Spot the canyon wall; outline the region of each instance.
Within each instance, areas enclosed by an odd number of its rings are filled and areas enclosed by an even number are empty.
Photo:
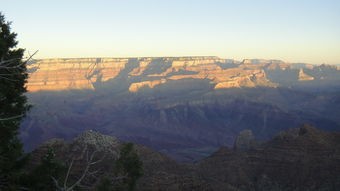
[[[166,57],[164,58],[85,58],[63,59],[46,59],[36,60],[29,65],[30,76],[27,85],[28,91],[32,92],[41,91],[53,91],[79,89],[95,89],[95,84],[100,84],[116,79],[123,80],[130,92],[137,92],[143,88],[154,88],[162,84],[172,81],[187,79],[208,80],[216,89],[235,88],[265,86],[263,87],[276,87],[285,84],[288,78],[289,83],[297,83],[300,81],[326,80],[327,79],[339,78],[339,68],[335,66],[322,65],[318,66],[306,64],[291,64],[276,60],[245,59],[241,62],[233,60],[214,57]]]
[[[93,83],[99,80],[101,81],[105,81],[118,75],[119,73],[125,66],[129,59],[87,58],[82,58],[80,59],[48,59],[38,60],[34,63],[29,65],[29,70],[33,71],[29,76],[27,87],[28,91],[32,92],[39,91],[52,91],[72,89],[93,89]]]

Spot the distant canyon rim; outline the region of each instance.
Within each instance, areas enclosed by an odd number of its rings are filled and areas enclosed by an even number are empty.
[[[129,87],[129,92],[135,92],[144,87],[152,88],[156,86],[172,80],[189,79],[207,79],[215,84],[215,89],[223,88],[264,86],[273,87],[278,86],[280,82],[268,78],[268,73],[279,70],[284,71],[289,69],[295,72],[296,76],[291,80],[304,81],[319,80],[325,78],[322,76],[316,76],[308,73],[319,68],[321,66],[301,63],[288,63],[278,60],[250,59],[246,59],[241,62],[236,60],[228,59],[223,59],[216,57],[144,57],[142,58],[82,58],[48,59],[40,59],[36,60],[30,66],[31,74],[27,86],[29,92],[42,91],[50,91],[76,89],[94,89],[95,82],[105,82],[118,76],[120,72],[128,70],[130,66],[134,68],[126,75],[130,78],[134,78]],[[339,71],[339,66],[332,66],[335,70]],[[282,79],[287,81],[288,79]]]

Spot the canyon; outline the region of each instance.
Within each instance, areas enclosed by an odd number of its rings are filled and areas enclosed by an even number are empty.
[[[246,59],[241,62],[228,59],[223,59],[216,57],[181,57],[177,58],[91,58],[69,59],[50,59],[36,60],[28,66],[31,73],[27,86],[29,92],[44,91],[55,91],[75,89],[94,89],[102,83],[110,81],[118,77],[122,77],[129,81],[129,92],[136,92],[144,88],[152,88],[170,81],[174,81],[184,79],[205,79],[212,83],[216,89],[264,86],[265,87],[276,87],[282,85],[285,81],[290,80],[290,83],[304,81],[332,80],[334,78],[338,78],[339,70],[339,66],[324,65],[318,66],[307,64],[290,64],[277,60],[268,60]],[[282,73],[284,76],[277,78],[276,73]],[[328,70],[332,70],[335,73],[329,73]],[[285,77],[290,75],[290,79]]]
[[[306,123],[311,124],[328,131],[339,131],[340,127],[339,109],[340,99],[340,67],[333,65],[315,65],[300,63],[288,63],[278,60],[248,59],[240,61],[215,57],[168,57],[150,58],[95,58],[49,59],[33,60],[28,65],[30,74],[27,84],[29,102],[33,105],[22,124],[20,134],[27,150],[31,150],[41,143],[52,138],[62,138],[69,140],[85,130],[95,130],[102,133],[115,136],[122,140],[142,144],[164,153],[180,161],[194,161],[208,156],[219,147],[233,145],[237,136],[241,131],[249,129],[257,139],[265,141],[270,139],[280,131]]]

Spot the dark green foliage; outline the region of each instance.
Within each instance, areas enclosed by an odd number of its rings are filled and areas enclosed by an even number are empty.
[[[28,108],[26,102],[26,98],[24,94],[26,91],[25,85],[27,77],[26,63],[22,61],[24,49],[15,49],[18,42],[16,40],[16,34],[10,31],[10,23],[5,21],[4,17],[0,12],[0,189],[11,190],[17,190],[16,182],[22,168],[24,160],[21,141],[17,138],[20,122]]]
[[[29,188],[29,190],[41,191],[42,190],[54,190],[56,189],[55,184],[52,178],[52,177],[56,179],[57,180],[61,177],[62,177],[66,170],[66,167],[59,161],[55,158],[55,153],[53,149],[49,148],[48,152],[42,157],[41,162],[38,166],[34,168],[25,179],[25,187]]]
[[[131,191],[135,189],[136,183],[138,179],[143,175],[143,171],[142,162],[139,157],[132,143],[126,143],[128,144],[123,144],[120,150],[120,156],[114,163],[114,169],[107,171],[104,176],[102,176],[99,183],[96,187],[96,191]]]
[[[114,191],[114,186],[112,182],[109,177],[105,177],[101,178],[101,179],[99,183],[96,187],[96,190],[99,191]]]
[[[120,156],[116,163],[117,167],[122,176],[127,175],[127,179],[124,179],[124,183],[127,185],[126,189],[130,191],[134,190],[136,185],[136,180],[143,175],[142,161],[139,158],[136,152],[132,143],[128,143],[123,145],[120,152]]]

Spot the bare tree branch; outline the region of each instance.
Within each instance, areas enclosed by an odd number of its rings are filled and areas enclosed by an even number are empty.
[[[23,117],[25,115],[20,114],[22,115],[13,116],[13,117],[4,118],[0,118],[0,121],[5,121],[19,118]]]
[[[57,180],[57,179],[52,176],[51,177],[54,182],[57,189],[57,191],[62,191],[65,190],[61,187],[60,186]]]
[[[33,56],[37,54],[38,50],[37,50],[24,61],[16,65],[12,66],[10,66],[14,61],[21,60],[21,58],[17,58],[6,60],[1,59],[0,64],[0,69],[4,69],[8,71],[9,73],[0,74],[0,79],[3,79],[14,82],[20,81],[19,80],[11,78],[11,76],[19,74],[21,74],[21,71],[17,71],[16,69],[19,69],[23,64],[27,64],[33,57]],[[23,117],[25,115],[21,114],[19,115],[13,116],[5,118],[0,118],[0,121],[4,121],[11,120]],[[1,101],[3,101],[7,98],[1,98],[0,97]],[[14,72],[9,70],[13,70],[14,68]]]
[[[25,61],[15,66],[10,66],[11,63],[18,60],[21,60],[21,58],[15,58],[3,61],[0,62],[0,69],[11,69],[18,68],[24,64],[25,64],[29,63],[27,62],[30,61],[35,54],[37,54],[38,50],[36,51],[31,55],[27,58],[26,59]]]
[[[18,80],[17,80],[5,77],[0,74],[0,78],[10,81],[17,82],[15,81],[20,81]]]
[[[76,159],[77,158],[72,158],[72,160],[68,168],[68,170],[65,178],[63,183],[63,187],[60,186],[58,181],[53,177],[52,178],[58,191],[71,191],[77,186],[82,186],[81,183],[84,179],[85,177],[92,176],[95,174],[96,174],[100,171],[98,170],[94,171],[90,171],[91,166],[100,162],[104,159],[105,156],[104,155],[101,159],[94,161],[95,156],[98,151],[96,150],[91,153],[91,155],[89,155],[89,152],[86,145],[81,154],[77,159],[80,160],[84,159],[84,155],[86,154],[86,159],[85,157],[86,164],[85,168],[80,177],[70,186],[67,185],[68,180],[72,170],[72,168]]]
[[[74,160],[73,158],[70,164],[65,178],[64,183],[64,188],[68,187],[67,186],[67,183],[69,176],[71,170],[73,165]]]

